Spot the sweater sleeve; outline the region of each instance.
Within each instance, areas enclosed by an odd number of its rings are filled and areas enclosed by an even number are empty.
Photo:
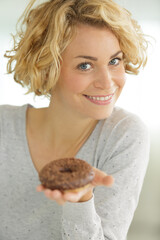
[[[104,129],[102,129],[103,133],[103,138],[100,139],[98,144],[106,144],[101,149],[97,163],[97,167],[107,173],[112,175],[115,180],[113,186],[107,188],[102,186],[96,187],[94,190],[94,195],[92,199],[86,202],[80,203],[68,203],[64,205],[62,217],[62,239],[65,240],[69,239],[82,240],[82,239],[89,240],[126,240],[128,230],[138,203],[139,197],[148,163],[149,155],[149,136],[147,128],[144,125],[139,118],[134,117],[130,118],[124,118],[124,119],[114,126],[110,134],[106,138]]]
[[[101,218],[105,239],[114,240],[125,240],[137,206],[145,175],[148,164],[149,156],[149,138],[150,140],[148,128],[144,124],[138,117],[133,115],[132,117],[127,117],[122,120],[114,127],[106,141],[106,146],[101,154],[100,159],[98,164],[98,168],[113,176],[115,181],[112,187],[108,188],[104,187],[99,187],[95,189],[95,204],[97,213]]]
[[[103,229],[102,230],[101,220],[97,213],[96,212],[94,202],[94,195],[89,201],[80,203],[71,203],[67,202],[63,207],[62,228],[62,239],[65,240],[73,239],[76,240],[84,240],[82,239],[90,240],[88,239],[95,240],[104,240]]]

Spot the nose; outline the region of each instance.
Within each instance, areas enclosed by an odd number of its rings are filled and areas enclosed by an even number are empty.
[[[114,83],[113,77],[109,70],[107,68],[103,68],[105,69],[102,69],[97,73],[95,77],[96,77],[94,83],[94,87],[101,89],[111,89],[113,87]]]

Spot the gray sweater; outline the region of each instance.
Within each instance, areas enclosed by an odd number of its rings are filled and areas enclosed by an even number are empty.
[[[89,164],[102,170],[109,174],[113,175],[115,181],[113,187],[96,187],[94,191],[94,195],[92,199],[86,202],[78,203],[73,203],[67,202],[64,206],[60,206],[55,202],[46,198],[43,193],[36,192],[36,187],[39,183],[38,174],[32,162],[28,146],[26,135],[26,111],[28,105],[20,106],[0,106],[0,240],[105,240],[125,240],[137,205],[149,158],[149,136],[148,131],[143,122],[136,116],[116,106],[111,116],[107,119],[99,121],[89,138],[80,149],[76,157],[86,160]]]

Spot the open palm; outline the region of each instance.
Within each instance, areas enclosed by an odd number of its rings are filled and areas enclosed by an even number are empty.
[[[80,191],[76,191],[70,190],[72,191],[66,191],[62,192],[59,190],[52,190],[48,189],[41,185],[38,186],[37,189],[38,192],[44,192],[45,196],[50,199],[53,200],[55,200],[58,204],[62,205],[63,204],[67,201],[72,202],[80,202],[87,201],[90,199],[91,199],[93,192],[93,188],[99,186],[104,186],[108,187],[112,185],[114,181],[112,176],[107,175],[107,174],[102,171],[98,169],[93,167],[94,173],[95,171],[95,176],[91,183],[86,186],[88,187],[81,188]]]

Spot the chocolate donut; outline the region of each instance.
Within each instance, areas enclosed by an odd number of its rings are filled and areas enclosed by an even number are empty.
[[[39,174],[39,178],[43,186],[52,190],[53,190],[57,189],[62,191],[75,189],[83,187],[88,184],[93,180],[94,176],[94,172],[92,166],[90,165],[85,161],[80,159],[72,158],[66,158],[62,159],[54,160],[43,167]]]

